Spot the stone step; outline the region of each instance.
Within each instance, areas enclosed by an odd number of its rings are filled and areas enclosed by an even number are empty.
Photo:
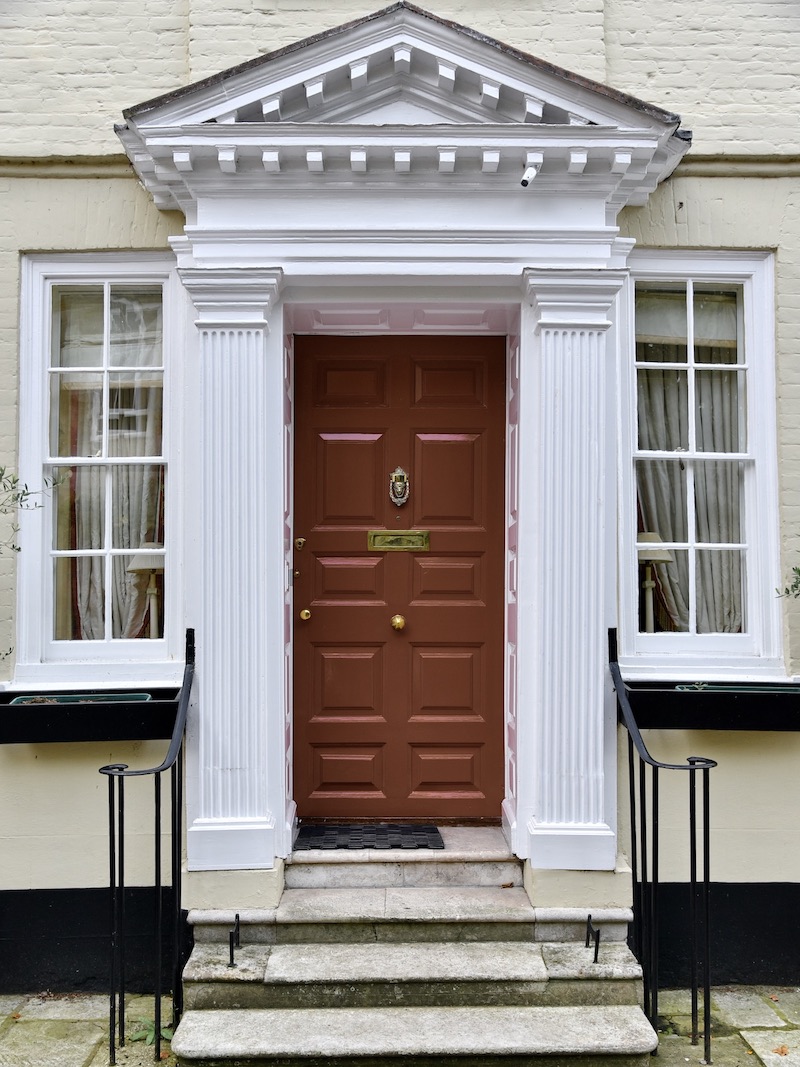
[[[583,1067],[645,1067],[658,1039],[638,1006],[529,1007],[418,1007],[187,1011],[172,1040],[172,1049],[183,1067],[255,1067],[266,1064],[283,1067],[375,1067],[402,1062],[402,1067],[497,1067],[504,1065],[546,1064],[550,1067],[574,1067],[575,1057],[581,1057]]]
[[[230,968],[227,945],[196,944],[184,973],[185,1004],[190,1009],[371,1007],[375,1006],[637,1004],[641,969],[625,945],[617,943],[602,944],[598,964],[593,963],[593,951],[580,944],[535,944],[530,942],[372,943],[357,944],[339,943],[324,944],[244,945],[235,952],[236,967]]]
[[[522,864],[510,851],[502,831],[495,827],[441,827],[440,831],[445,845],[444,850],[307,850],[294,852],[285,866],[286,888],[398,887],[473,886],[522,886]]]
[[[363,888],[298,888],[285,890],[276,909],[240,911],[244,943],[363,942],[521,941],[571,941],[584,939],[587,913],[579,909],[533,909],[524,889],[519,887],[439,886],[430,888],[415,887]],[[235,914],[221,911],[191,911],[188,918],[198,943],[227,941]],[[604,941],[623,941],[632,915],[625,909],[607,909],[593,913],[593,923],[602,929]]]

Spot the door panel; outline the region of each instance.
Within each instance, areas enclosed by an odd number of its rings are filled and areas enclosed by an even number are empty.
[[[306,540],[294,559],[295,672],[294,676],[295,796],[300,816],[355,818],[499,817],[503,787],[504,338],[393,337],[389,338],[296,338],[295,536]],[[369,530],[429,530],[429,551],[369,551],[367,537]],[[410,500],[399,508],[389,497],[389,474],[399,466],[410,476]],[[405,617],[403,629],[392,629],[394,615]]]

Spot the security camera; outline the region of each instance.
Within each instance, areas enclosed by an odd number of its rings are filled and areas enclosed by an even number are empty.
[[[537,175],[539,168],[537,165],[530,165],[526,167],[520,183],[522,187],[527,187]]]

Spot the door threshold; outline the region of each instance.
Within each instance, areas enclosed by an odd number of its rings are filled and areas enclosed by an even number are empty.
[[[466,819],[462,818],[408,817],[364,818],[355,816],[353,817],[298,817],[298,825],[308,826],[367,825],[399,824],[406,825],[434,825],[438,827],[490,827],[501,826],[501,818],[486,818]]]

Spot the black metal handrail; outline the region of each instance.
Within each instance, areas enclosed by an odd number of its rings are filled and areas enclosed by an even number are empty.
[[[639,730],[617,659],[616,630],[609,630],[609,668],[615,689],[620,720],[628,732],[629,791],[631,822],[631,862],[634,892],[633,950],[642,965],[645,1011],[654,1029],[658,1023],[659,932],[659,771],[687,772],[689,777],[689,871],[692,1044],[698,1044],[698,969],[699,928],[702,927],[703,947],[702,965],[704,1061],[711,1065],[710,945],[710,770],[717,766],[716,761],[703,757],[688,757],[685,764],[664,763],[653,758],[647,748]],[[701,830],[702,878],[698,880],[698,825],[697,774],[702,778],[702,825]],[[638,758],[638,801],[635,754]],[[648,766],[650,770],[649,791],[647,779]]]
[[[116,1036],[121,1047],[125,1045],[125,935],[125,778],[152,776],[154,793],[155,970],[154,981],[154,1060],[160,1060],[161,1049],[162,945],[164,929],[162,890],[162,866],[161,775],[169,770],[171,787],[170,828],[172,904],[171,928],[172,950],[171,984],[172,1000],[172,1027],[176,1026],[183,1009],[180,953],[182,812],[183,802],[183,748],[188,709],[195,669],[194,629],[186,632],[185,664],[182,685],[178,695],[176,716],[168,751],[159,766],[142,769],[129,769],[127,764],[110,764],[99,769],[108,778],[109,878],[111,905],[111,949],[109,1015],[109,1063],[116,1064]]]

